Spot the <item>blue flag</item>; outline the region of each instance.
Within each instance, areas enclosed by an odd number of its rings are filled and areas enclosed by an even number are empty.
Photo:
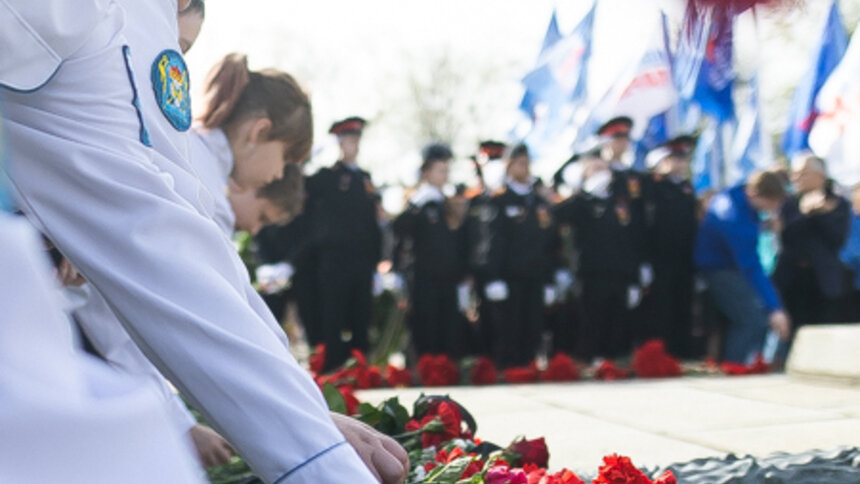
[[[761,111],[757,79],[755,77],[750,81],[748,101],[740,114],[733,142],[732,158],[733,162],[728,179],[729,184],[738,183],[745,179],[755,170],[771,168],[773,160],[772,151],[768,134],[764,129]]]
[[[821,38],[819,45],[815,52],[809,69],[804,77],[800,81],[796,90],[790,107],[788,125],[784,134],[781,146],[783,153],[790,158],[799,152],[809,149],[808,139],[810,131],[818,115],[818,111],[815,107],[815,98],[826,80],[842,58],[846,50],[848,41],[839,11],[837,2],[833,0]]]
[[[574,30],[568,35],[554,41],[551,33],[553,26],[552,21],[545,42],[547,46],[539,57],[537,66],[521,80],[527,92],[524,101],[529,109],[528,114],[532,121],[530,130],[525,139],[535,158],[540,158],[552,149],[565,129],[571,125],[576,103],[586,96],[587,67],[591,52],[591,43],[596,3],[589,10]]]
[[[695,191],[700,194],[708,190],[718,190],[724,187],[722,172],[724,165],[723,132],[723,124],[713,119],[709,119],[706,127],[700,136],[695,150],[692,162],[692,180]]]
[[[635,159],[633,168],[638,171],[646,171],[646,158],[649,152],[668,140],[669,139],[668,118],[668,112],[664,112],[653,116],[649,121],[642,137],[636,144],[635,151]]]
[[[553,46],[562,38],[558,25],[557,18],[557,13],[554,8],[553,10],[549,25],[545,34],[540,53],[539,52],[538,62],[540,65],[540,60],[549,50]],[[538,101],[539,94],[531,90],[527,87],[520,105],[520,109],[525,112],[528,116],[534,120],[534,113],[536,105]]]
[[[732,99],[732,91],[734,76],[732,61],[732,16],[717,13],[712,9],[706,9],[698,12],[691,22],[686,23],[681,35],[673,69],[676,86],[680,93],[682,100],[689,101],[699,105],[704,113],[712,116],[721,122],[734,118],[734,109]]]

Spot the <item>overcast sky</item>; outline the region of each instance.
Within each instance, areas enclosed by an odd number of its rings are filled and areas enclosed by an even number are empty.
[[[420,146],[411,136],[407,107],[412,102],[409,79],[433,82],[428,67],[444,57],[460,76],[451,108],[481,122],[467,123],[453,141],[456,153],[464,157],[473,153],[478,139],[505,137],[517,118],[517,108],[522,92],[518,80],[533,66],[553,8],[557,6],[562,33],[569,32],[588,8],[591,0],[435,0],[431,2],[407,0],[315,0],[302,2],[287,0],[207,0],[207,20],[197,44],[188,55],[193,89],[199,86],[209,67],[227,52],[246,52],[252,68],[277,67],[295,75],[312,94],[318,146],[331,145],[325,133],[332,120],[357,113],[374,121],[366,134],[360,157],[379,183],[408,182],[414,178]],[[736,41],[736,65],[740,76],[748,78],[758,68],[770,131],[782,131],[789,93],[808,65],[830,1],[810,0],[798,11],[760,14],[757,31],[751,17],[738,25]],[[591,82],[595,85],[611,82],[641,47],[659,8],[665,8],[676,26],[683,8],[682,0],[601,0],[596,18]],[[860,17],[860,0],[839,0],[847,26],[852,30]],[[329,163],[337,153],[330,147],[319,156],[320,163]]]

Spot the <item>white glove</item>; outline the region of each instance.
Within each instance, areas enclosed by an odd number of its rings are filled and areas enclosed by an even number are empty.
[[[256,270],[256,279],[262,291],[266,294],[274,294],[286,288],[290,285],[291,279],[295,271],[291,264],[284,262],[274,264],[266,264],[259,266]]]
[[[653,273],[653,269],[650,263],[645,263],[640,266],[640,284],[644,287],[649,287],[653,282],[654,277]]]
[[[460,312],[466,313],[471,305],[471,283],[463,282],[457,286],[457,293],[458,307]]]
[[[383,284],[383,288],[393,292],[403,292],[405,288],[405,281],[404,277],[400,274],[392,271],[386,274],[382,275]]]
[[[557,299],[557,294],[555,286],[549,285],[544,287],[544,305],[547,307],[551,306],[556,303]]]
[[[642,297],[641,289],[638,285],[633,285],[628,288],[628,293],[627,308],[632,309],[636,308],[640,304]]]
[[[509,293],[507,284],[501,280],[496,280],[489,283],[485,286],[485,292],[488,300],[495,302],[506,300],[508,297]]]
[[[385,286],[384,281],[382,275],[378,272],[374,272],[373,276],[372,285],[372,296],[376,297],[380,296],[385,290]]]
[[[559,294],[563,294],[570,290],[573,285],[574,279],[573,274],[568,270],[564,269],[560,269],[555,272],[554,279],[556,288]]]

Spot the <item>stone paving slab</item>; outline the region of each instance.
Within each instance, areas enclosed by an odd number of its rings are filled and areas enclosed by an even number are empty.
[[[800,329],[795,337],[787,363],[787,370],[790,374],[814,376],[820,376],[843,379],[854,384],[860,383],[860,354],[857,350],[860,345],[860,324],[844,324],[842,325],[822,325],[806,326]]]
[[[565,384],[507,385],[484,387],[467,387],[391,389],[358,392],[359,398],[374,404],[396,394],[408,406],[422,393],[448,394],[471,411],[478,423],[478,436],[501,445],[520,435],[546,438],[551,454],[551,468],[567,467],[593,472],[603,456],[614,451],[628,455],[640,466],[666,465],[702,457],[720,456],[730,452],[762,457],[778,451],[798,452],[815,449],[833,449],[840,446],[860,444],[860,386],[826,384],[793,379],[785,375],[742,377],[693,377],[650,381],[638,380],[622,382],[577,382]]]

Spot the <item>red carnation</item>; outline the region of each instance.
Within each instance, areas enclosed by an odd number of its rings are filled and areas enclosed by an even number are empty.
[[[664,342],[659,339],[652,339],[643,344],[641,347],[634,351],[633,359],[632,363],[633,369],[637,376],[641,378],[652,378],[673,377],[681,375],[680,363],[666,352]]]
[[[356,349],[351,349],[351,355],[355,362],[355,366],[360,367],[367,367],[367,361],[365,355],[360,350]]]
[[[420,380],[423,385],[428,386],[448,386],[457,384],[459,381],[459,372],[456,365],[450,359],[447,355],[424,355],[419,360],[417,365]]]
[[[671,470],[666,470],[663,474],[654,481],[654,484],[678,484],[678,482]]]
[[[765,363],[760,353],[751,365],[745,365],[728,362],[724,362],[719,366],[723,372],[728,375],[742,375],[761,374],[769,372],[769,365]]]
[[[467,479],[478,473],[482,471],[484,464],[479,458],[470,462],[459,478],[459,480]]]
[[[503,370],[503,378],[509,383],[528,383],[537,382],[539,375],[539,373],[534,363],[524,367],[516,367]]]
[[[325,346],[322,344],[318,344],[315,348],[313,352],[310,356],[309,361],[310,370],[314,373],[319,374],[322,370],[324,366],[325,360]]]
[[[567,469],[563,469],[555,474],[549,476],[543,481],[539,484],[585,484],[575,473]]]
[[[410,370],[406,369],[402,369],[389,365],[386,370],[386,381],[390,387],[408,387],[412,385],[412,376]]]
[[[543,437],[537,439],[529,440],[521,439],[512,443],[509,449],[520,456],[518,463],[521,467],[531,464],[545,469],[548,465],[549,454],[547,446]]]
[[[474,366],[471,371],[471,375],[470,380],[473,385],[481,385],[494,384],[498,382],[497,369],[493,361],[486,357],[480,357],[475,360]]]
[[[612,454],[603,458],[604,465],[600,467],[597,479],[593,480],[593,484],[652,484],[651,480],[637,468],[632,464],[631,460],[627,457]]]
[[[361,367],[352,369],[351,376],[355,379],[356,385],[359,389],[369,389],[381,387],[382,381],[382,376],[378,367],[374,366],[369,368]]]
[[[360,402],[355,395],[352,387],[347,385],[348,386],[341,386],[337,388],[341,394],[344,400],[346,407],[346,415],[353,415],[357,413],[357,409],[360,403]]]
[[[625,379],[630,377],[630,372],[617,366],[609,360],[605,360],[598,368],[595,374],[595,379],[610,381],[621,379]]]
[[[541,381],[557,381],[555,382],[579,380],[580,376],[575,361],[570,356],[563,353],[559,353],[549,360],[548,365],[546,370],[540,374]]]
[[[525,472],[521,469],[511,469],[500,466],[492,466],[487,472],[484,480],[485,484],[527,484],[528,481]]]
[[[426,429],[429,425],[431,428],[422,432],[421,437],[421,443],[423,448],[438,445],[463,435],[461,428],[462,417],[460,412],[456,405],[441,400],[440,402],[431,404],[426,414],[419,422],[413,419],[408,422],[404,428],[408,431],[415,431],[421,429]]]

